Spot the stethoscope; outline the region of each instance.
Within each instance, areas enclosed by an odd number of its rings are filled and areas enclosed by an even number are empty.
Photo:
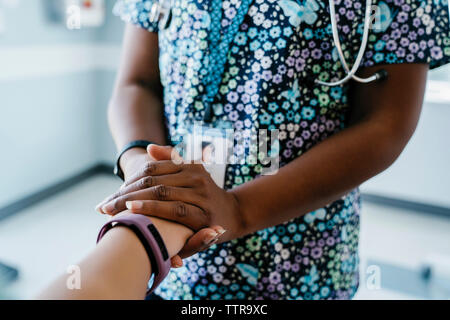
[[[359,51],[352,68],[350,69],[346,61],[342,50],[338,32],[335,9],[335,4],[334,0],[329,0],[330,17],[331,21],[333,39],[339,59],[341,62],[347,74],[344,78],[334,82],[326,82],[316,79],[314,82],[319,85],[330,86],[330,87],[342,85],[351,80],[361,83],[369,83],[387,78],[387,71],[383,69],[378,71],[373,75],[367,78],[361,78],[355,75],[361,64],[367,45],[371,23],[372,0],[366,0],[363,36]]]
[[[359,51],[351,70],[348,64],[343,53],[339,36],[336,18],[335,5],[335,0],[329,0],[330,17],[332,30],[333,41],[340,61],[347,74],[344,78],[333,82],[327,82],[316,79],[314,80],[314,84],[332,87],[344,84],[351,80],[361,83],[369,83],[386,79],[388,75],[386,70],[383,69],[378,71],[370,77],[364,78],[356,76],[356,74],[361,65],[364,54],[367,46],[371,22],[372,0],[366,0],[363,35]],[[169,27],[172,17],[172,5],[174,0],[158,0],[160,1],[155,1],[151,8],[149,17],[151,22],[159,22],[160,28],[165,29]]]

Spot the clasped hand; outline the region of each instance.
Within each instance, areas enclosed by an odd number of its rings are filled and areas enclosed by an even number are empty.
[[[202,164],[183,162],[171,147],[162,147],[151,144],[147,150],[148,160],[144,161],[131,177],[126,177],[126,181],[118,191],[107,198],[97,206],[97,210],[104,214],[115,215],[127,209],[134,213],[160,218],[179,223],[197,232],[188,241],[180,254],[172,259],[172,266],[177,267],[182,265],[182,259],[204,250],[218,241],[225,241],[226,236],[231,239],[240,234],[244,227],[244,222],[240,213],[238,200],[232,191],[227,191],[217,186],[208,172]],[[228,231],[225,238],[224,234],[226,229]]]

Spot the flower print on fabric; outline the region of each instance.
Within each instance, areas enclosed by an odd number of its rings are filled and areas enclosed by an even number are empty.
[[[289,17],[289,21],[293,26],[298,27],[302,21],[310,25],[314,24],[317,20],[318,16],[316,12],[319,8],[319,4],[316,0],[306,0],[302,3],[301,1],[293,0],[280,0],[279,5],[283,10],[284,14]]]
[[[237,149],[239,155],[246,154],[255,146],[250,139],[251,133],[261,129],[278,129],[280,133],[277,147],[280,151],[280,164],[284,165],[296,159],[322,141],[346,128],[349,118],[348,84],[336,87],[314,86],[311,80],[333,81],[345,75],[333,45],[327,0],[254,0],[231,46],[225,71],[214,106],[217,124],[222,120],[229,121],[240,134],[241,143]],[[325,207],[282,224],[227,243],[215,246],[186,260],[186,267],[172,271],[157,293],[165,299],[350,299],[358,289],[358,250],[360,195],[357,189]],[[208,32],[210,27],[209,8],[210,0],[174,0],[172,23],[168,29],[162,30],[148,21],[152,0],[120,0],[114,11],[126,21],[159,34],[161,79],[165,92],[165,117],[172,142],[176,142],[185,122],[201,119],[205,108],[197,97],[204,92],[202,81],[206,71],[202,62],[208,46]],[[375,25],[371,31],[363,62],[364,66],[400,63],[428,63],[432,69],[450,61],[450,32],[447,0],[380,0],[373,3],[379,8]],[[360,46],[364,20],[365,0],[336,0],[337,21],[347,61],[354,61]],[[263,168],[260,164],[243,163],[227,166],[225,187],[232,188],[258,177]],[[228,26],[235,16],[241,0],[224,0],[222,28]]]

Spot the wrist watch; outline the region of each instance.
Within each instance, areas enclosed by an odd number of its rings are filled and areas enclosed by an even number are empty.
[[[131,149],[136,148],[140,148],[147,149],[147,147],[151,144],[156,144],[152,142],[145,140],[137,140],[129,143],[124,147],[118,155],[114,169],[114,174],[124,181],[125,180],[124,173],[120,165],[120,160],[123,155],[124,154]]]
[[[149,218],[143,215],[135,214],[127,214],[114,218],[104,225],[100,231],[97,240],[97,244],[103,238],[105,234],[113,228],[119,226],[124,226],[129,228],[134,232],[141,242],[145,249],[149,258],[152,269],[152,273],[154,273],[153,282],[151,287],[147,292],[147,296],[151,294],[161,283],[167,276],[171,268],[171,264],[168,252],[163,240],[158,231]]]

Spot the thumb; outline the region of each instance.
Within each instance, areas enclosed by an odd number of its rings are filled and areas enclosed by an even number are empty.
[[[172,147],[168,146],[161,146],[153,144],[152,144],[148,146],[147,151],[150,157],[151,157],[158,161],[165,160],[169,160],[171,159]]]
[[[187,242],[182,250],[177,254],[183,259],[189,257],[199,252],[201,252],[207,249],[218,241],[226,231],[220,226],[214,226],[202,229],[191,237]]]
[[[155,159],[157,161],[167,160],[182,161],[182,158],[174,148],[170,146],[161,146],[152,144],[148,146],[147,151],[150,157]]]

